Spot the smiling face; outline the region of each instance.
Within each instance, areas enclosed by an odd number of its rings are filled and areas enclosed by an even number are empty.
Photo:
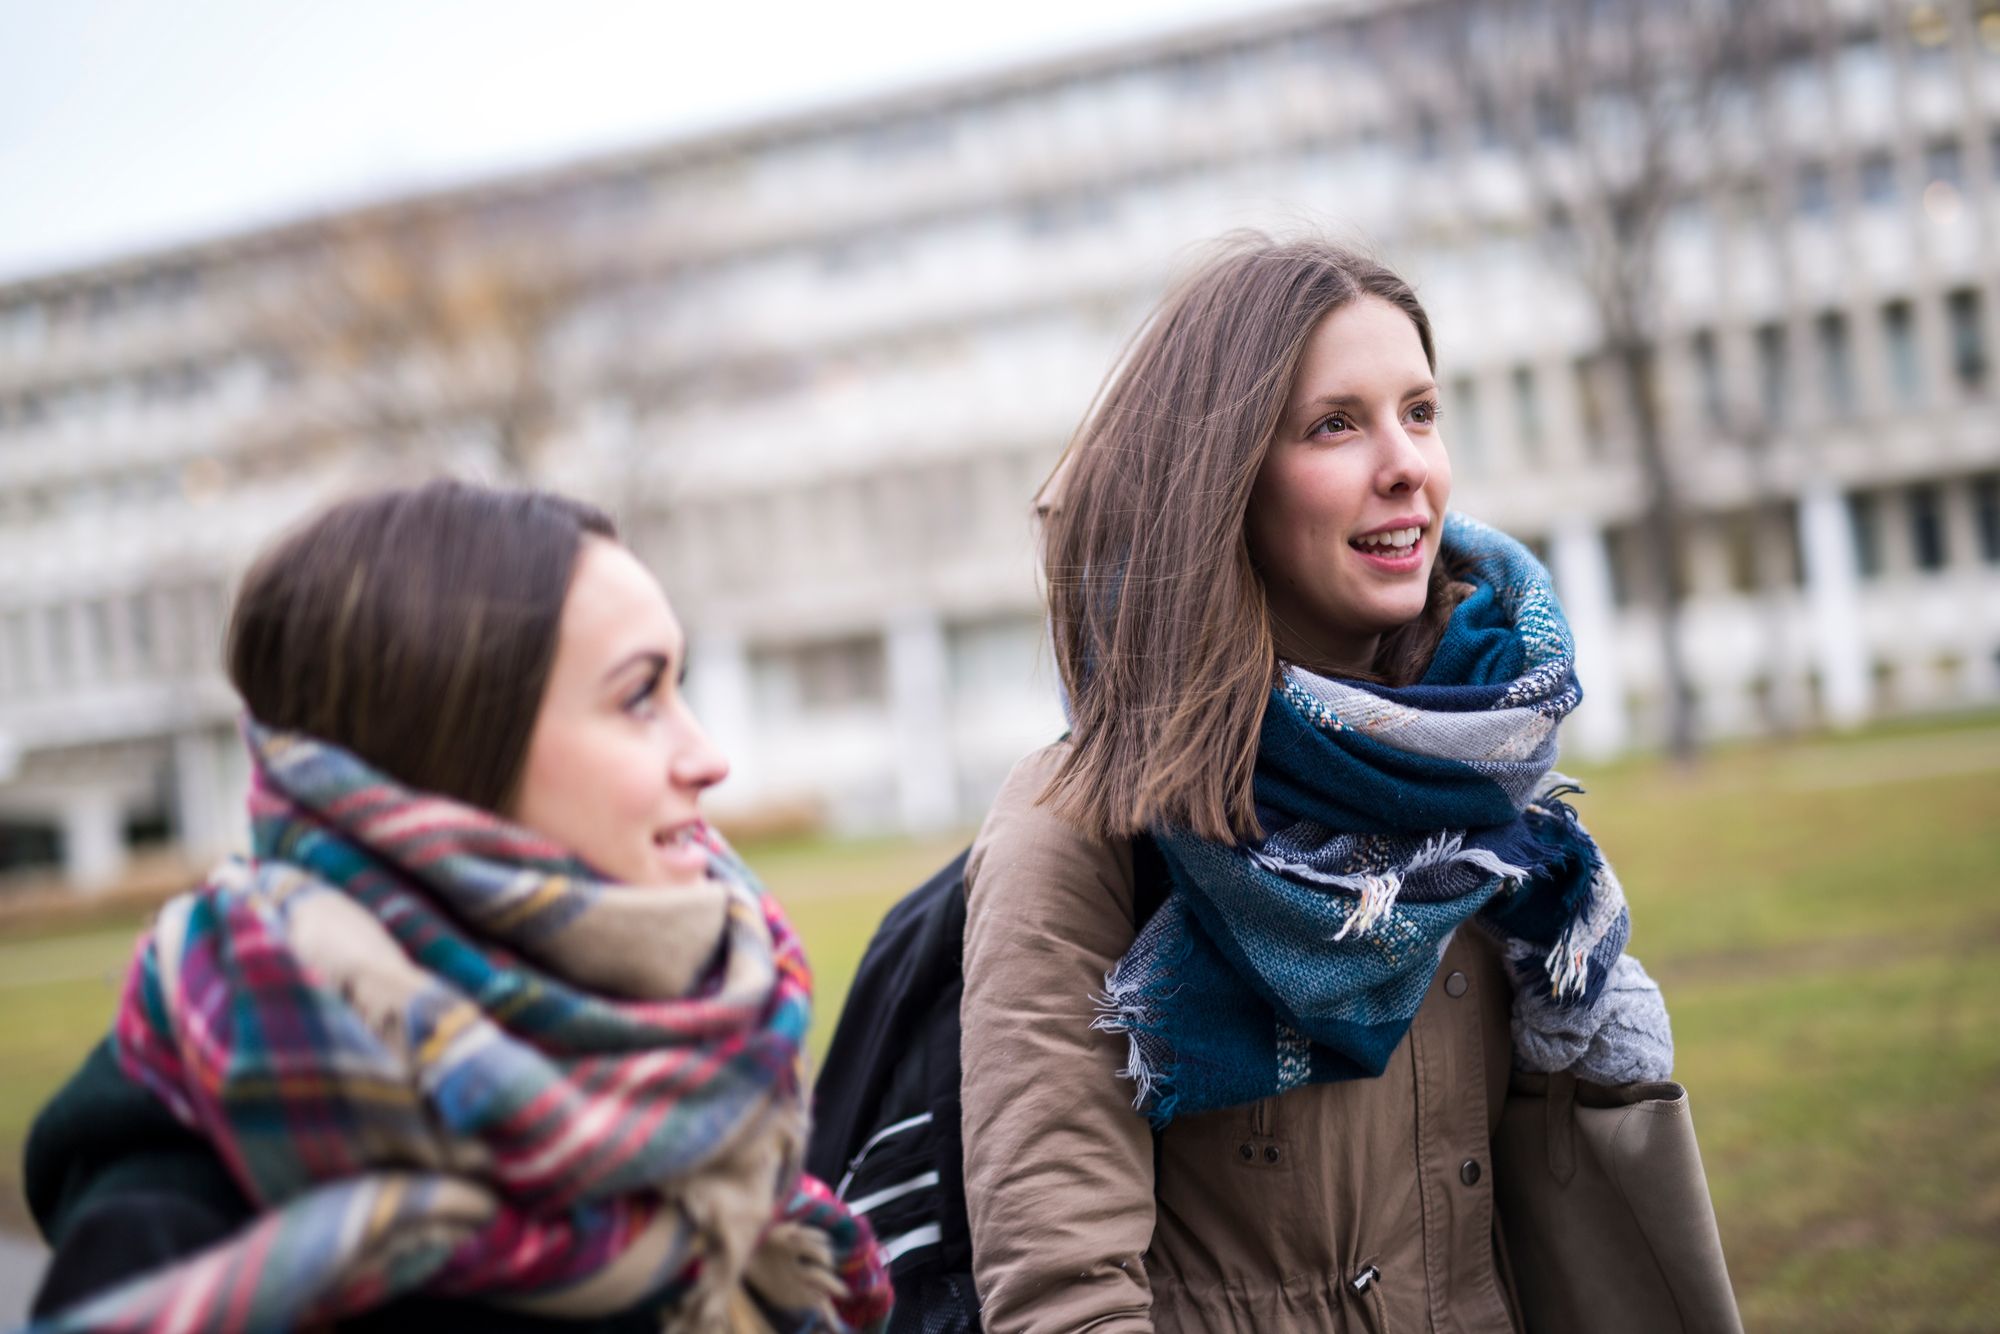
[[[525,827],[555,840],[616,881],[639,884],[683,883],[704,876],[707,863],[698,808],[700,794],[727,775],[727,762],[695,721],[678,689],[686,652],[683,632],[656,580],[624,547],[603,538],[587,537],[580,551],[561,617],[556,651],[534,726],[518,789],[508,814]]]
[[[1437,389],[1417,329],[1407,314],[1380,298],[1362,295],[1324,316],[1305,345],[1285,411],[1255,481],[1246,519],[1246,540],[1263,578],[1279,653],[1287,660],[1334,672],[1366,671],[1382,635],[1421,616],[1451,484],[1449,464],[1437,428]]]

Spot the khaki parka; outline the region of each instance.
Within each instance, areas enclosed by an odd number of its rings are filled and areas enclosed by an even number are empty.
[[[1018,763],[991,810],[968,862],[962,1027],[964,1163],[975,1276],[986,1330],[1273,1334],[1278,1331],[1515,1331],[1519,1326],[1494,1217],[1490,1141],[1508,1081],[1510,985],[1496,949],[1475,929],[1452,939],[1414,1023],[1380,1078],[1301,1088],[1242,1107],[1177,1119],[1157,1144],[1124,1078],[1125,1038],[1092,1030],[1093,998],[1133,938],[1130,847],[1088,840],[1036,802],[1062,757],[1059,743]]]

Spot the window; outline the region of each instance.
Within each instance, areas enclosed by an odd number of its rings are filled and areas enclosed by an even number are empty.
[[[1860,192],[1864,203],[1873,206],[1884,206],[1894,204],[1897,198],[1897,191],[1893,161],[1888,154],[1877,152],[1864,157],[1859,165]]]
[[[1424,160],[1434,160],[1441,155],[1441,133],[1436,115],[1426,108],[1416,113],[1414,129],[1417,155]]]
[[[0,617],[0,651],[6,654],[6,674],[8,678],[10,695],[26,695],[34,685],[34,655],[30,641],[29,616],[33,613],[15,612]]]
[[[1913,557],[1918,568],[1927,571],[1936,571],[1944,568],[1947,556],[1943,524],[1941,498],[1936,484],[1913,486],[1905,493]]]
[[[1881,553],[1878,530],[1878,507],[1875,495],[1871,493],[1853,493],[1848,496],[1848,507],[1856,564],[1859,575],[1865,579],[1875,578],[1881,574]]]
[[[1989,474],[1972,479],[1972,495],[1981,559],[1990,564],[2000,564],[2000,474]]]
[[[1587,451],[1594,455],[1602,454],[1607,431],[1607,422],[1600,385],[1602,379],[1600,358],[1587,355],[1575,359],[1572,367],[1580,422]]]
[[[1540,404],[1532,369],[1526,366],[1515,367],[1511,377],[1515,412],[1516,434],[1524,455],[1532,459],[1539,454],[1543,436],[1543,424]]]
[[[1779,521],[1784,530],[1781,552],[1787,566],[1783,573],[1784,582],[1795,588],[1805,586],[1805,563],[1800,506],[1795,502],[1787,502],[1781,507]]]
[[[1800,216],[1816,220],[1825,220],[1832,215],[1832,195],[1829,171],[1823,163],[1809,163],[1800,170],[1795,198],[1796,211]]]
[[[1932,143],[1926,151],[1925,160],[1925,177],[1928,183],[1941,183],[1960,189],[1964,183],[1963,156],[1959,146],[1955,141],[1943,140]]]
[[[1984,388],[1987,370],[1980,295],[1976,289],[1967,288],[1953,291],[1947,295],[1947,311],[1953,373],[1959,385],[1966,391],[1975,392]]]
[[[1536,134],[1543,143],[1554,144],[1568,141],[1572,133],[1570,108],[1568,102],[1545,84],[1537,87],[1533,95],[1532,110]]]
[[[1786,329],[1781,324],[1771,323],[1758,326],[1755,332],[1755,341],[1763,415],[1766,425],[1777,425],[1785,420],[1789,395],[1789,382]]]
[[[1837,94],[1840,98],[1859,105],[1881,105],[1890,102],[1894,95],[1890,68],[1881,43],[1873,33],[1852,34],[1841,46],[1835,57]]]
[[[128,620],[134,665],[142,674],[150,673],[155,665],[155,641],[152,600],[148,592],[142,591],[131,598],[128,610]]]
[[[867,636],[798,645],[785,654],[791,661],[799,703],[805,710],[818,711],[878,703],[886,700],[886,666],[883,642],[879,637]]]
[[[1486,445],[1481,423],[1477,383],[1471,375],[1462,375],[1454,378],[1450,385],[1445,426],[1445,439],[1456,463],[1461,464],[1468,475],[1477,473],[1483,465]]]
[[[1638,605],[1656,605],[1659,599],[1658,579],[1655,568],[1648,557],[1645,534],[1640,523],[1626,523],[1609,528],[1605,535],[1613,606],[1622,609]]]
[[[72,638],[69,609],[66,605],[54,605],[43,608],[39,614],[49,684],[66,685],[74,678],[74,642]]]
[[[1892,388],[1898,403],[1904,406],[1914,406],[1922,401],[1922,376],[1916,341],[1916,332],[1913,308],[1908,301],[1898,300],[1886,304],[1882,310],[1883,329]]]
[[[1023,693],[1035,689],[1042,658],[1044,627],[1037,617],[1005,617],[953,625],[947,631],[949,670],[953,695],[982,707],[997,696]]]
[[[1719,355],[1715,336],[1712,330],[1699,330],[1693,337],[1691,346],[1698,382],[1703,413],[1708,426],[1722,428],[1726,422],[1726,407]]]
[[[1480,148],[1490,150],[1505,146],[1500,126],[1500,118],[1496,109],[1493,96],[1489,91],[1482,89],[1475,94],[1473,106],[1475,141]]]
[[[1826,406],[1835,414],[1845,414],[1855,410],[1857,398],[1854,385],[1850,336],[1846,316],[1840,311],[1826,311],[1815,320],[1815,337],[1818,347]]]

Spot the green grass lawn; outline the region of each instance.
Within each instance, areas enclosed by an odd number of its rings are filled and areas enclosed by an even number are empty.
[[[1681,1079],[1689,1086],[1727,1250],[1750,1330],[1990,1330],[2000,1303],[2000,717],[1877,730],[1841,740],[1717,750],[1692,774],[1642,760],[1579,773],[1588,790],[1576,803],[1621,874],[1633,907],[1635,952],[1663,984],[1674,1018]],[[138,921],[130,918],[0,942],[0,1219],[21,1226],[15,1183],[20,1138],[34,1109],[103,1029]],[[920,841],[766,843],[745,848],[746,856],[789,907],[814,961],[821,1005],[814,1043],[823,1047],[858,956],[886,907],[962,845],[964,835]]]

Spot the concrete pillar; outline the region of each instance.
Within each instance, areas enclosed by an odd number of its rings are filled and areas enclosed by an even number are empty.
[[[1551,534],[1551,561],[1576,646],[1576,669],[1585,700],[1566,725],[1564,738],[1583,759],[1605,759],[1624,749],[1629,742],[1622,677],[1617,656],[1617,615],[1613,601],[1610,559],[1603,534],[1586,520],[1566,519]]]
[[[232,830],[243,814],[229,803],[221,759],[222,739],[207,730],[177,734],[172,741],[173,779],[172,812],[177,842],[189,860],[199,865],[222,855],[235,843]]]
[[[915,608],[897,617],[886,629],[889,698],[894,744],[895,783],[900,824],[911,832],[948,828],[957,818],[957,781],[950,733],[948,648],[942,622],[933,610]]]
[[[1852,728],[1867,719],[1870,703],[1869,671],[1859,612],[1859,577],[1846,503],[1838,487],[1826,479],[1814,479],[1800,495],[1800,521],[1808,607],[1815,660],[1821,683],[1821,699],[1826,719],[1837,728]]]
[[[124,869],[127,850],[124,842],[122,805],[114,791],[86,790],[70,795],[61,806],[60,823],[65,877],[72,887],[89,893],[108,887]]]
[[[687,690],[689,704],[704,729],[730,762],[730,775],[720,790],[730,802],[740,805],[757,800],[762,780],[759,771],[757,716],[749,652],[742,638],[734,633],[700,632],[695,638],[689,655]]]

